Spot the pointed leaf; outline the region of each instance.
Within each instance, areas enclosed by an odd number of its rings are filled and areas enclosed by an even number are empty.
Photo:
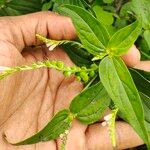
[[[105,51],[105,48],[109,39],[109,35],[105,27],[95,18],[87,11],[79,7],[75,6],[67,5],[62,6],[64,7],[60,7],[60,11],[59,12],[64,15],[71,17],[71,18],[76,29],[78,35],[81,41],[84,46],[89,52],[90,53],[96,55],[103,51]]]
[[[127,52],[129,48],[133,45],[139,35],[141,31],[141,23],[139,21],[135,21],[135,22],[121,29],[114,34],[111,38],[108,44],[107,49],[108,53],[109,53],[113,55],[119,56]]]
[[[123,62],[119,57],[112,58],[108,57],[105,57],[101,62],[99,68],[99,72],[101,81],[103,84],[109,95],[115,104],[119,109],[120,112],[124,115],[127,120],[139,135],[147,145],[150,148],[149,142],[150,143],[147,131],[145,125],[144,118],[144,114],[141,100],[137,90],[129,72],[126,66]]]
[[[148,29],[150,29],[150,1],[148,0],[132,0],[131,4],[132,2],[132,9],[137,16],[141,19],[142,19],[143,28]]]
[[[138,90],[143,93],[150,97],[150,81],[145,78],[144,76],[134,69],[131,69],[129,70],[133,78],[135,84]]]
[[[99,5],[95,5],[93,8],[94,11],[98,20],[106,25],[110,25],[109,26],[113,24],[114,20],[113,13],[106,11],[104,11],[102,7]]]
[[[95,85],[85,90],[80,94],[75,97],[71,103],[70,107],[70,111],[78,116],[75,117],[82,122],[88,124],[94,123],[94,122],[98,121],[108,107],[110,103],[110,99],[102,84],[100,82]]]
[[[137,72],[140,73],[143,77],[149,81],[150,81],[150,72],[142,70],[136,69]]]
[[[18,0],[20,1],[16,0],[7,0],[7,1],[5,0],[3,7],[2,8],[0,4],[0,15],[10,15],[8,16],[18,15],[30,13],[40,11],[42,7],[42,0]]]
[[[150,97],[148,97],[145,93],[144,95],[141,91],[140,94],[140,95],[142,102],[144,110],[144,112],[145,120],[150,123]]]
[[[143,35],[146,42],[150,50],[150,28],[149,30],[145,30]]]
[[[81,0],[55,0],[55,3],[53,7],[53,11],[59,11],[60,6],[66,4],[72,5],[76,5],[84,8],[84,6]]]
[[[53,140],[59,137],[59,135],[64,133],[66,129],[67,130],[70,126],[71,121],[72,123],[72,119],[69,115],[69,111],[67,110],[63,110],[59,112],[54,116],[54,118],[43,128],[45,129],[43,129],[36,134],[29,138],[20,142],[13,144],[14,145],[20,145],[33,144],[38,142],[45,141]]]

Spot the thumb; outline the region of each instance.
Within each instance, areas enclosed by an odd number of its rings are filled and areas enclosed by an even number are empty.
[[[121,150],[135,147],[143,144],[143,142],[142,140],[134,130],[128,123],[121,121],[117,121],[116,124],[116,130],[115,128],[116,134],[116,148],[113,147],[110,139],[108,126],[102,127],[99,123],[91,125],[89,127],[86,133],[86,137],[87,145],[89,150],[112,150],[117,149]]]
[[[122,58],[125,62],[127,66],[128,65],[130,67],[134,67],[135,66],[140,62],[140,58],[141,56],[139,51],[134,44],[129,50],[127,54],[123,55]]]
[[[1,32],[0,39],[0,40],[8,42],[12,44],[20,51],[25,47],[28,46],[40,44],[37,40],[35,35],[38,33],[38,34],[42,34],[44,36],[49,36],[49,38],[58,40],[63,39],[72,39],[76,37],[75,30],[72,23],[70,18],[58,15],[58,14],[50,12],[37,12],[39,13],[35,13],[21,16],[13,17],[1,17],[0,20],[0,26],[3,28],[0,28],[0,34]]]
[[[133,68],[144,70],[149,72],[150,70],[150,62],[149,60],[145,61],[140,61],[140,57],[141,57],[139,50],[137,49],[135,45],[133,45],[129,50],[127,54],[123,55],[122,58],[126,64],[130,67],[135,67]]]

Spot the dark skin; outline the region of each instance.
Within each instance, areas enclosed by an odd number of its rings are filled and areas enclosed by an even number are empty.
[[[74,76],[65,78],[62,73],[52,69],[38,69],[40,70],[29,71],[18,73],[8,77],[0,82],[0,148],[3,150],[48,150],[46,149],[55,150],[60,148],[60,140],[36,144],[32,145],[15,147],[6,142],[2,137],[3,133],[5,133],[7,138],[10,142],[16,142],[24,139],[34,134],[45,126],[46,124],[56,112],[63,108],[67,108],[72,98],[82,90],[83,86],[81,83],[76,80]],[[67,55],[62,49],[58,48],[52,52],[48,51],[46,47],[40,46],[37,49],[29,48],[24,49],[25,47],[33,45],[42,45],[36,38],[35,35],[37,33],[56,40],[67,39],[76,39],[76,33],[70,18],[61,16],[50,12],[41,12],[28,15],[16,17],[0,17],[0,66],[13,66],[27,64],[40,60],[41,61],[49,58],[53,60],[60,60],[64,61],[66,65],[73,65],[73,64]],[[69,134],[66,149],[69,150],[101,150],[99,149],[108,150],[112,150],[113,148],[109,139],[107,127],[102,127],[100,123],[87,126],[75,120],[73,123],[71,130]],[[143,143],[142,141],[134,131],[131,126],[124,122],[118,121],[116,125],[117,145],[117,149],[123,149],[140,145]],[[134,45],[123,58],[127,65],[141,69],[150,70],[150,61],[144,62],[140,61],[140,54]]]

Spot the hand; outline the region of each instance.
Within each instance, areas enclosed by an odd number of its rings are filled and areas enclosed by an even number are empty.
[[[82,84],[77,81],[73,76],[66,78],[59,72],[55,70],[39,69],[40,70],[21,72],[10,76],[5,79],[0,81],[0,148],[3,150],[48,150],[46,149],[56,150],[60,145],[60,140],[41,143],[33,145],[15,147],[3,140],[2,136],[4,132],[10,142],[17,142],[26,138],[36,133],[37,131],[42,129],[57,111],[63,108],[67,108],[71,99],[82,90]],[[73,39],[76,37],[75,30],[69,18],[60,16],[56,14],[48,12],[42,12],[29,15],[14,17],[4,17],[0,18],[0,66],[12,66],[28,64],[39,60],[41,61],[47,58],[54,60],[62,60],[68,65],[74,65],[64,51],[58,48],[54,51],[50,52],[43,46],[35,49],[33,48],[24,48],[33,45],[40,45],[41,43],[35,39],[35,34],[38,33],[56,40],[63,39]],[[95,124],[88,127],[75,120],[68,137],[67,148],[69,150],[81,150],[88,149],[92,150],[107,149],[112,149],[112,147],[108,137],[108,133],[105,127],[101,127],[100,124]],[[123,122],[117,122],[117,133],[118,148],[121,149],[130,147],[142,144],[142,141],[128,124]],[[140,55],[137,49],[134,46],[124,58],[125,62],[129,65],[150,70],[149,65],[150,62],[140,62]],[[132,56],[132,61],[130,61],[130,56]]]

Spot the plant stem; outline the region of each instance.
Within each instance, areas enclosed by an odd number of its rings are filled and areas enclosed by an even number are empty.
[[[33,70],[43,68],[50,68],[48,69],[52,68],[55,69],[59,71],[61,71],[67,76],[73,74],[77,76],[80,76],[76,74],[79,73],[87,73],[87,74],[91,72],[92,71],[97,71],[98,67],[92,67],[87,69],[86,67],[80,67],[82,68],[75,66],[71,67],[65,66],[63,62],[59,61],[53,61],[48,60],[41,62],[37,62],[30,65],[29,66],[27,65],[12,67],[5,67],[7,68],[3,70],[5,71],[0,74],[0,79],[2,79],[8,76],[9,75],[10,75],[17,72],[24,71]]]

